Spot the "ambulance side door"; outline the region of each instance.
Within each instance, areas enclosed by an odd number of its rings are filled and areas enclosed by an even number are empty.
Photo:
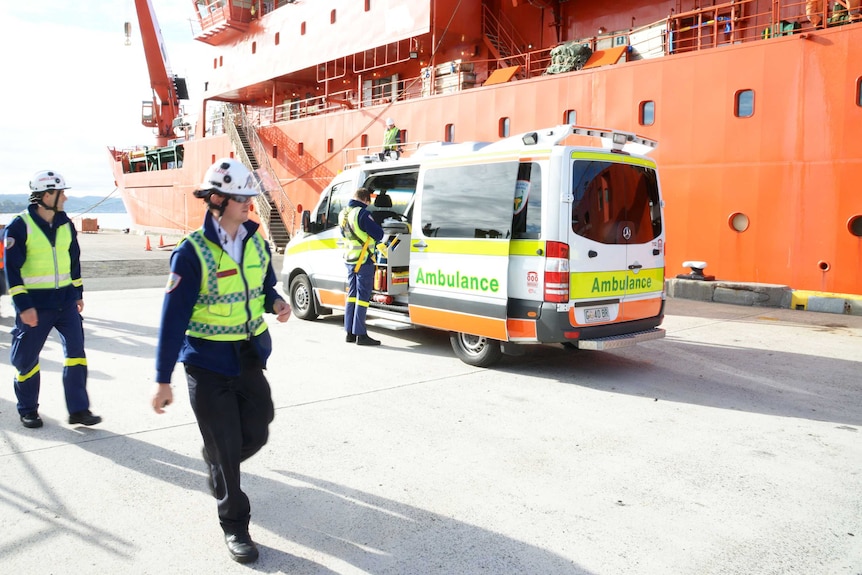
[[[411,321],[416,324],[499,340],[507,340],[506,316],[507,306],[509,245],[512,234],[512,208],[518,171],[518,161],[486,160],[479,163],[461,164],[443,161],[424,165],[420,173],[413,220],[410,254],[409,303]]]
[[[326,194],[321,200],[313,217],[316,225],[319,229],[310,247],[306,265],[306,270],[318,300],[325,306],[344,306],[344,292],[347,275],[344,259],[344,241],[338,223],[338,214],[347,206],[355,191],[356,186],[353,179],[334,183]]]

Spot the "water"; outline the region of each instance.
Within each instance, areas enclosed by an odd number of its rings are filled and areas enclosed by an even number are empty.
[[[100,229],[107,230],[123,230],[131,227],[131,216],[127,213],[99,213],[94,212],[85,214],[71,213],[67,214],[74,223],[79,231],[81,230],[81,220],[84,218],[95,219]],[[0,213],[0,224],[7,225],[18,213]]]

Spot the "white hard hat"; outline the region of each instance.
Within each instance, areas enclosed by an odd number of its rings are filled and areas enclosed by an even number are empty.
[[[56,172],[47,170],[38,172],[30,179],[29,186],[32,193],[38,193],[59,190],[69,189],[70,187],[66,185],[65,180],[62,175]]]
[[[393,126],[395,123],[393,119],[391,118],[387,118],[386,121],[386,125],[389,126]]]
[[[228,195],[255,196],[259,193],[253,177],[251,173],[243,163],[231,158],[223,158],[216,161],[207,171],[199,188],[198,192],[216,192]]]

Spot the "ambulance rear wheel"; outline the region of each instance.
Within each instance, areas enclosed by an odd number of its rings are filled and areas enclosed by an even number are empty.
[[[469,365],[480,367],[488,367],[496,363],[501,358],[502,353],[499,341],[483,337],[456,332],[450,335],[450,342],[455,353],[458,358]]]
[[[313,291],[308,277],[304,274],[299,274],[290,282],[290,297],[293,314],[299,318],[305,320],[312,320],[317,319],[318,315],[315,308]]]

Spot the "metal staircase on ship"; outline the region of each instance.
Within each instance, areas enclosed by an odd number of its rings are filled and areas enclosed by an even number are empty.
[[[295,209],[281,185],[277,176],[274,172],[257,133],[253,126],[241,109],[232,106],[226,109],[225,129],[233,144],[239,158],[252,172],[257,181],[261,194],[255,198],[255,205],[264,231],[276,252],[283,252],[293,233],[293,216]],[[287,215],[290,223],[290,228],[286,225],[282,214]]]

